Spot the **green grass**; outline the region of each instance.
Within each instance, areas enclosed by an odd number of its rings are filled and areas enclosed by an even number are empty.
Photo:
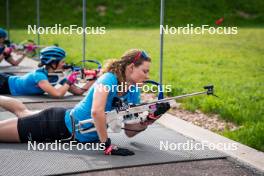
[[[165,24],[176,26],[186,25],[188,23],[198,25],[205,24],[214,25],[215,20],[221,17],[225,18],[223,25],[232,26],[264,26],[264,0],[215,0],[211,1],[205,0],[165,0]],[[87,25],[95,26],[120,27],[159,27],[159,16],[160,0],[94,0],[92,1],[87,1]],[[40,0],[40,22],[41,26],[52,26],[57,23],[67,26],[71,24],[75,24],[81,26],[82,22],[82,1],[80,0],[75,1],[59,0]],[[10,19],[11,27],[25,29],[28,24],[36,24],[36,0],[10,0]],[[0,0],[0,26],[5,27],[5,0]]]
[[[202,97],[188,98],[183,101],[184,107],[190,110],[199,109],[206,113],[215,113],[220,114],[221,118],[235,123],[241,126],[240,130],[232,131],[225,131],[223,135],[240,142],[260,150],[264,151],[264,64],[264,29],[260,28],[239,28],[239,35],[165,35],[164,44],[164,84],[172,84],[173,90],[167,95],[177,95],[190,92],[202,90],[202,86],[211,83],[215,85],[216,94],[221,98],[209,97]],[[126,50],[132,48],[141,48],[145,50],[152,56],[153,60],[151,68],[151,79],[158,80],[159,57],[159,29],[113,29],[107,31],[106,35],[91,35],[87,36],[87,49],[86,47],[87,58],[96,58],[102,61],[109,58],[118,58]],[[60,35],[41,35],[41,44],[50,44],[57,43],[67,51],[67,60],[70,62],[77,62],[81,60],[82,43],[81,36],[77,35],[68,36]],[[31,37],[21,30],[12,30],[13,39],[20,41]]]

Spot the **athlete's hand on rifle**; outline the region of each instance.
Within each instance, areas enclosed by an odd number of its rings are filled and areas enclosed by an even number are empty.
[[[61,80],[60,83],[62,86],[65,82],[66,83],[71,86],[73,84],[77,82],[77,75],[81,73],[78,72],[72,72],[68,77]]]
[[[26,44],[28,45],[24,45],[25,50],[28,52],[32,52],[38,48],[36,45],[32,44]]]
[[[78,72],[74,72],[70,74],[67,78],[67,79],[71,85],[72,84],[73,84],[77,82],[77,75],[81,73]]]
[[[5,57],[8,57],[12,54],[10,53],[14,50],[10,47],[5,47],[4,52],[3,53]]]
[[[147,116],[147,120],[144,122],[142,123],[145,125],[149,125],[153,123],[158,119],[165,113],[170,109],[170,103],[168,102],[160,102],[162,103],[157,103],[155,104],[156,108],[155,106],[156,110],[152,113],[151,113]]]
[[[109,137],[105,143],[105,147],[104,154],[107,155],[112,155],[127,156],[134,155],[134,152],[124,148],[120,148],[112,144],[111,145],[111,141]]]
[[[156,108],[157,108],[152,117],[155,119],[159,118],[160,116],[167,112],[170,108],[170,103],[168,102],[164,102],[166,103],[158,103],[156,104]],[[149,118],[151,118],[150,115]]]
[[[84,78],[86,78],[86,80],[93,81],[91,80],[96,80],[97,79],[98,71],[96,70],[90,70],[82,69],[82,74],[84,74]]]

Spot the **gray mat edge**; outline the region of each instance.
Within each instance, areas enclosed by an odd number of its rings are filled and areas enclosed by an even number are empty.
[[[53,98],[48,96],[44,98],[42,94],[41,97],[37,96],[17,96],[7,95],[3,95],[11,98],[14,98],[21,101],[25,104],[35,103],[39,103],[54,102],[78,102],[82,100],[84,97],[85,99],[85,95],[78,96],[74,95],[68,95],[63,98]],[[39,97],[39,100],[36,99]],[[32,98],[31,100],[29,99]],[[71,98],[73,99],[70,99]]]
[[[155,162],[143,164],[136,164],[128,166],[122,166],[110,167],[100,168],[96,169],[88,170],[73,172],[62,172],[58,174],[51,174],[54,175],[67,175],[76,174],[87,173],[99,171],[113,170],[118,169],[131,168],[145,166],[161,165],[164,164],[182,163],[185,162],[185,163],[195,161],[213,160],[222,159],[227,159],[228,156],[217,156],[219,157],[215,157],[201,158],[197,159],[181,160],[175,161],[159,162]]]

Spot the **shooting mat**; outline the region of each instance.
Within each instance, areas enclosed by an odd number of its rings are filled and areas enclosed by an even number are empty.
[[[176,132],[156,124],[154,124],[145,131],[132,138],[127,138],[123,132],[118,134],[114,133],[110,134],[112,142],[120,146],[128,148],[134,151],[136,155],[127,157],[117,156],[104,156],[102,151],[80,150],[64,151],[66,150],[56,151],[49,150],[43,151],[37,151],[27,150],[27,144],[16,144],[0,143],[0,156],[1,160],[0,171],[0,175],[47,175],[57,174],[76,173],[116,168],[120,168],[167,163],[179,162],[184,161],[204,160],[222,158],[227,156],[217,151],[213,151],[208,149],[202,150],[178,150],[164,151],[159,149],[160,145],[160,141],[174,143],[186,142],[192,140]]]
[[[0,72],[5,72],[17,74],[15,73],[27,73],[36,69],[37,67],[37,62],[27,58],[26,58],[17,66],[12,66],[4,60],[0,63]]]
[[[21,101],[25,104],[36,103],[41,103],[58,102],[77,102],[81,101],[84,97],[85,96],[79,96],[73,95],[69,93],[65,93],[67,94],[62,98],[54,98],[49,96],[45,94],[44,95],[28,96],[12,96],[6,95],[8,96],[16,99]]]

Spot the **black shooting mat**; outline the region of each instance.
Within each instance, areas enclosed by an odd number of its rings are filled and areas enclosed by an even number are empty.
[[[154,124],[145,131],[132,138],[127,138],[124,133],[109,133],[113,143],[121,147],[129,148],[135,152],[135,156],[128,156],[124,157],[120,156],[105,156],[102,151],[81,150],[64,151],[66,150],[54,151],[50,150],[42,151],[37,151],[27,150],[28,144],[16,144],[0,143],[0,156],[1,160],[0,169],[0,175],[46,175],[85,172],[115,168],[122,168],[127,167],[147,165],[186,161],[203,160],[210,159],[225,158],[226,155],[217,151],[213,151],[208,149],[202,150],[181,150],[163,151],[159,149],[160,145],[160,141],[167,141],[170,143],[177,143],[190,141],[191,139],[184,136],[176,132],[156,124]]]

